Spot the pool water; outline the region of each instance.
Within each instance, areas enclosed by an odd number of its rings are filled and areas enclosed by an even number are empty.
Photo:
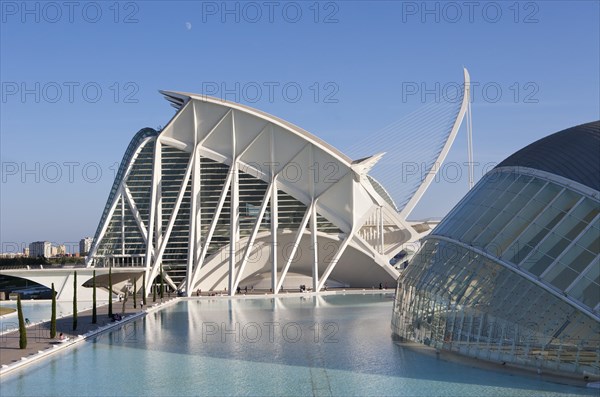
[[[596,395],[598,391],[546,382],[531,376],[518,376],[470,367],[462,364],[444,361],[398,345],[392,341],[390,327],[392,300],[388,294],[313,297],[214,299],[184,300],[124,326],[119,330],[104,334],[73,349],[3,377],[0,389],[0,396],[27,395],[93,396],[98,395],[203,395],[363,396],[390,395],[425,396],[535,396]]]
[[[24,318],[28,318],[32,322],[49,321],[51,317],[51,300],[23,300],[22,303]],[[0,332],[13,328],[18,327],[18,322],[17,313],[15,312],[0,317]],[[72,302],[64,301],[57,301],[57,317],[71,315],[73,311],[73,306]],[[78,312],[87,310],[92,308],[92,301],[78,301]],[[16,309],[17,305],[16,301],[1,301],[0,306]],[[107,301],[98,301],[97,306],[107,304]]]

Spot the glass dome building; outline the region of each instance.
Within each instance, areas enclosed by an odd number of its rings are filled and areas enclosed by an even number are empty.
[[[399,278],[392,320],[392,331],[398,337],[476,358],[542,370],[592,377],[600,374],[600,120],[552,134],[516,152],[487,173],[431,233],[422,239],[422,246]]]

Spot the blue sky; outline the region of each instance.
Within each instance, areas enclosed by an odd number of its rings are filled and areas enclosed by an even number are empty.
[[[600,7],[598,1],[483,2],[229,2],[74,2],[71,10],[61,2],[50,3],[2,1],[0,30],[0,79],[2,83],[0,115],[2,178],[0,189],[0,230],[1,252],[40,239],[70,243],[94,234],[118,164],[131,137],[141,128],[165,125],[175,112],[156,91],[162,89],[198,92],[217,89],[216,97],[228,90],[227,99],[240,101],[293,122],[343,150],[426,104],[439,99],[444,89],[462,81],[462,67],[467,66],[475,83],[473,109],[475,160],[484,163],[496,163],[523,146],[555,131],[600,118]],[[466,172],[462,177],[435,182],[412,214],[412,218],[441,217],[467,192]],[[446,161],[460,163],[466,161],[466,140],[464,126]],[[431,90],[428,95],[407,95],[407,86]]]

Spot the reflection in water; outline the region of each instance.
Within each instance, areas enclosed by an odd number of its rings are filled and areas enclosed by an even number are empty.
[[[595,394],[589,390],[548,383],[532,377],[520,377],[495,373],[444,361],[403,348],[392,341],[390,327],[392,303],[389,295],[361,295],[273,298],[203,299],[183,301],[147,316],[143,320],[127,324],[119,330],[98,337],[94,341],[35,367],[28,367],[26,376],[12,375],[2,381],[2,395],[63,395],[66,389],[77,395],[111,394],[116,395],[314,395],[508,395],[531,396],[538,395]],[[55,370],[59,368],[68,368],[66,372]]]

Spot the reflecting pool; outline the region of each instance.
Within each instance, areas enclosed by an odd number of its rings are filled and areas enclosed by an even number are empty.
[[[104,334],[71,350],[2,378],[0,395],[62,395],[268,395],[301,396],[401,395],[418,396],[532,396],[597,395],[597,391],[546,382],[531,376],[519,376],[489,371],[438,359],[398,345],[392,341],[390,327],[392,304],[391,295],[336,295],[312,297],[214,299],[184,300],[153,313],[143,319],[124,325],[120,330]]]
[[[45,321],[49,321],[51,317],[51,300],[23,300],[22,303],[24,318],[28,318],[31,322]],[[17,323],[17,313],[15,312],[0,317],[0,331],[15,327]],[[71,315],[73,311],[73,303],[66,301],[57,301],[57,317]],[[92,308],[92,301],[78,301],[78,311],[84,311]],[[16,308],[16,301],[2,301],[0,304],[1,307]],[[97,301],[98,306],[109,303],[106,301]]]

